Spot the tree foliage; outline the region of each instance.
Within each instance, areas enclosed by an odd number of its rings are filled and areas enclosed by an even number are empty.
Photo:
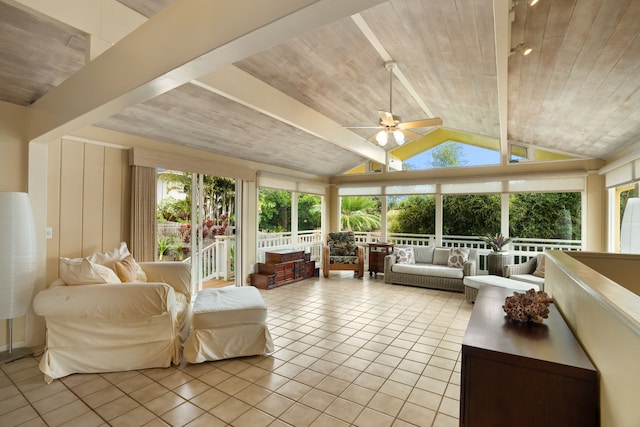
[[[464,159],[463,146],[459,143],[451,141],[446,141],[431,150],[431,160],[428,165],[433,168],[442,168],[466,165],[468,162]]]
[[[160,201],[157,206],[157,218],[160,220],[175,222],[181,222],[190,220],[191,210],[191,203],[187,200],[180,200],[170,197],[168,197]]]
[[[292,193],[288,191],[262,188],[259,193],[259,230],[265,232],[287,232],[291,231],[292,202]],[[314,230],[321,228],[321,200],[320,196],[304,193],[298,194],[298,230]]]
[[[581,235],[581,193],[525,193],[510,195],[510,238],[572,239],[579,240]],[[479,236],[498,233],[500,229],[501,195],[496,194],[472,195],[443,195],[443,235]],[[395,233],[422,234],[435,234],[435,197],[430,195],[413,195],[397,202],[396,210],[390,212],[389,231]]]
[[[223,177],[203,175],[203,199],[202,204],[204,217],[212,220],[219,225],[226,221],[233,224],[235,217],[235,180]],[[170,221],[189,221],[191,214],[192,186],[192,174],[178,171],[163,171],[158,174],[158,179],[167,183],[167,187],[169,191],[175,190],[186,195],[186,199],[182,201],[171,198],[165,199],[158,204],[158,217]]]
[[[443,198],[443,234],[448,235],[476,236],[491,233],[495,233],[500,230],[500,195],[496,194],[469,194],[467,195],[445,195]]]
[[[321,228],[321,199],[319,196],[311,194],[300,194],[298,198],[298,230],[315,230]]]
[[[395,233],[422,234],[435,234],[435,198],[431,195],[411,195],[398,203],[389,225],[389,231]]]
[[[264,189],[260,189],[259,196],[259,230],[266,232],[287,232],[291,231],[291,209],[292,197],[290,192],[284,190]]]
[[[571,193],[534,193],[512,194],[510,198],[510,235],[522,238],[565,239],[581,240],[581,194],[576,192]]]
[[[380,201],[368,196],[346,196],[341,198],[341,226],[342,230],[360,231],[365,232],[379,229],[381,224],[380,207]]]

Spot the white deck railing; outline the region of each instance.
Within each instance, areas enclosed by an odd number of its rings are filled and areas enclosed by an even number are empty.
[[[300,231],[295,238],[291,232],[277,233],[258,233],[258,247],[257,262],[264,262],[264,252],[282,249],[304,250],[311,253],[311,259],[321,263],[323,239],[321,230]],[[203,249],[202,280],[216,279],[231,280],[235,275],[233,264],[233,252],[235,248],[235,236],[216,236],[214,242]],[[514,238],[508,247],[513,263],[521,263],[534,256],[547,250],[563,250],[568,251],[582,250],[582,240],[570,240],[519,238]],[[478,249],[477,269],[479,273],[486,273],[487,267],[487,256],[491,251],[489,247],[476,236],[443,236],[442,247],[466,247]],[[435,245],[436,235],[393,233],[389,233],[386,240],[397,245]],[[355,232],[356,242],[363,244],[380,241],[382,236],[378,233],[364,232]],[[188,257],[184,262],[190,262]]]
[[[311,253],[311,259],[320,262],[322,250],[322,232],[319,230],[307,230],[303,231],[299,231],[295,238],[291,232],[275,233],[270,233],[258,232],[257,262],[264,262],[266,252],[276,250],[284,249],[303,250]]]
[[[214,279],[225,280],[232,280],[235,276],[234,266],[233,263],[234,259],[233,255],[235,250],[235,236],[231,235],[215,236],[213,242],[202,249],[202,280],[210,280]],[[190,262],[191,257],[183,259],[183,262]]]

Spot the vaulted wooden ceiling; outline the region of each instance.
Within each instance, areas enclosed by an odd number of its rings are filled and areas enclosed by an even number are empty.
[[[289,35],[281,37],[282,29],[268,34],[278,43],[261,45],[257,51],[229,51],[216,57],[216,61],[192,61],[210,66],[194,78],[164,90],[153,87],[152,96],[112,105],[101,114],[87,114],[87,124],[324,176],[338,175],[370,159],[384,159],[384,150],[368,140],[376,130],[343,128],[355,125],[377,125],[377,110],[389,110],[389,73],[383,64],[391,59],[399,65],[393,79],[393,112],[406,120],[437,116],[443,118],[443,128],[496,139],[504,152],[508,142],[605,159],[640,140],[640,2],[633,0],[540,0],[536,6],[504,0],[422,0],[360,1],[361,10],[345,10],[344,2],[325,0],[315,2],[318,11],[332,11],[318,26],[303,13],[293,14],[286,27]],[[69,77],[94,76],[83,65],[89,36],[42,7],[35,11],[22,0],[0,1],[0,100],[26,106],[56,105],[47,94]],[[161,25],[171,37],[173,15],[188,20],[200,11],[200,1],[142,0],[119,0],[119,4],[150,19],[140,25],[140,30]],[[145,46],[137,55],[161,54],[171,57],[177,51],[152,40],[145,45],[128,43],[136,31],[114,46],[114,51],[129,46]],[[130,63],[110,64],[106,55],[102,62],[126,79]],[[509,54],[521,42],[534,48],[531,55]],[[223,13],[211,17],[211,26],[222,25],[229,16]],[[422,136],[435,128],[414,129]],[[176,40],[189,40],[183,33]],[[97,89],[104,81],[94,81]]]

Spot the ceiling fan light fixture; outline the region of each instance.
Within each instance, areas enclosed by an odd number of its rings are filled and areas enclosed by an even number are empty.
[[[530,54],[533,50],[530,46],[525,44],[526,43],[519,43],[516,47],[511,49],[509,55],[510,56],[516,54],[516,53],[520,53],[524,56],[526,56]]]
[[[394,138],[397,144],[400,145],[404,144],[405,140],[405,137],[402,131],[400,130],[394,130],[393,133]]]
[[[388,135],[386,130],[382,130],[377,133],[375,138],[377,142],[380,146],[384,146],[387,144],[388,140]]]

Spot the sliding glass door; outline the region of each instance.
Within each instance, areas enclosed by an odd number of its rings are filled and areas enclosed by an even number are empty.
[[[230,178],[168,170],[158,170],[157,191],[157,260],[191,263],[194,280],[195,292],[208,285],[217,286],[234,283],[235,279],[236,244],[235,233],[236,205],[236,181]]]

